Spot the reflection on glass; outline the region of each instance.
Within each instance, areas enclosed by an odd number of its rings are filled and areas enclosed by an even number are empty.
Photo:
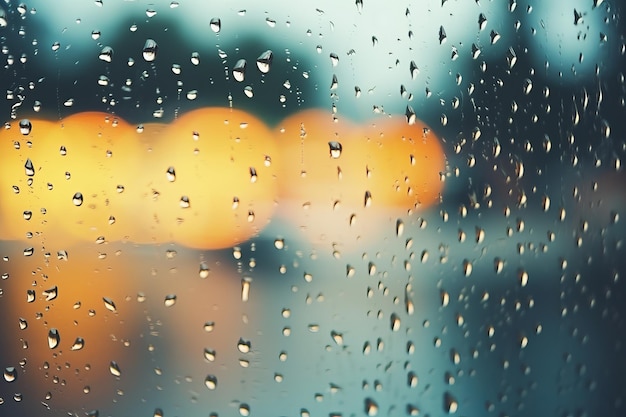
[[[1,111],[4,127],[0,132],[0,318],[2,329],[0,415],[154,415],[224,416],[491,415],[621,416],[625,406],[623,221],[619,218],[626,205],[623,170],[625,86],[622,61],[626,52],[622,4],[616,1],[578,0],[569,2],[436,0],[410,4],[375,2],[244,2],[236,4],[183,0],[160,4],[141,1],[52,2],[0,2]]]

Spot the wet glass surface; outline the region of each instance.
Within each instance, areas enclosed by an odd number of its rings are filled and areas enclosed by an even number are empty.
[[[1,1],[0,6],[0,172],[0,366],[0,415],[103,416],[356,416],[363,415],[622,416],[626,406],[624,243],[625,180],[621,160],[625,153],[624,6],[618,0],[526,1],[320,2],[88,1]]]

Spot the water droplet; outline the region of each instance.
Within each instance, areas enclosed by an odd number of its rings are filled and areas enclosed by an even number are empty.
[[[238,350],[242,353],[249,353],[251,349],[251,342],[249,341],[247,341],[242,338],[240,338],[237,344],[237,346]]]
[[[439,39],[440,45],[445,43],[447,39],[447,36],[445,30],[443,26],[440,26],[439,33]]]
[[[83,197],[82,193],[78,192],[74,194],[72,201],[75,206],[81,206],[83,203]]]
[[[250,178],[250,182],[252,183],[256,183],[258,179],[258,177],[256,169],[254,167],[250,167],[249,170]]]
[[[48,342],[48,346],[50,349],[54,349],[59,346],[60,340],[60,335],[57,329],[53,328],[51,328],[48,333],[48,339],[47,337]]]
[[[368,398],[365,399],[365,413],[369,416],[376,416],[378,412],[379,409],[377,403],[372,399],[368,397]]]
[[[181,196],[179,203],[179,206],[182,208],[189,208],[190,206],[190,201],[188,196]]]
[[[221,22],[220,18],[212,18],[210,21],[210,26],[211,30],[215,33],[219,33],[221,29]]]
[[[444,395],[443,407],[445,412],[450,414],[455,413],[458,409],[458,402],[454,396],[448,392],[447,391]]]
[[[239,407],[239,412],[242,417],[248,417],[250,414],[250,407],[248,404],[242,403]]]
[[[200,61],[200,56],[198,52],[193,52],[190,59],[192,64],[196,66],[199,65]]]
[[[105,62],[110,63],[112,62],[114,51],[110,46],[106,46],[104,47],[103,47],[98,56],[99,59]]]
[[[243,277],[241,281],[242,290],[241,293],[242,302],[247,302],[249,299],[250,294],[251,278],[247,277]]]
[[[175,167],[171,166],[167,169],[166,173],[166,177],[169,182],[174,182],[176,179]]]
[[[205,379],[205,381],[204,382],[206,387],[210,390],[215,390],[217,387],[217,380],[216,376],[212,375],[208,375]]]
[[[338,55],[335,53],[331,53],[330,56],[331,63],[333,67],[336,67],[338,65],[339,59]]]
[[[147,39],[145,42],[142,53],[142,55],[145,61],[150,62],[154,61],[158,50],[158,46],[156,42],[152,39]]]
[[[51,301],[57,298],[58,294],[58,286],[54,286],[44,291],[43,290],[42,294],[45,298],[46,296],[46,301]]]
[[[85,342],[83,338],[79,337],[77,337],[74,342],[70,349],[73,351],[75,351],[83,349]]]
[[[264,52],[256,59],[257,66],[260,72],[265,74],[269,72],[270,71],[273,58],[273,52],[270,50],[268,50]]]
[[[343,344],[344,339],[343,338],[343,334],[340,333],[335,331],[331,331],[330,335],[333,340],[338,346],[342,346]]]
[[[19,123],[19,130],[22,135],[29,135],[32,129],[32,124],[29,119],[21,119]]]
[[[114,376],[119,377],[121,376],[121,370],[119,366],[116,361],[111,361],[109,365],[109,369],[110,373]]]
[[[34,176],[35,172],[32,160],[29,158],[27,158],[27,159],[24,166],[25,170],[25,175],[30,177]]]
[[[204,357],[207,361],[212,362],[214,362],[216,357],[216,351],[211,349],[205,348],[204,351]]]
[[[9,382],[14,382],[17,378],[17,371],[15,367],[6,367],[4,371],[4,377],[5,381]]]
[[[397,331],[400,329],[401,321],[399,317],[396,313],[392,313],[390,317],[390,326],[392,331]]]
[[[103,297],[103,301],[106,309],[113,312],[116,312],[116,306],[112,299],[111,299],[107,297]]]
[[[170,307],[175,305],[177,300],[177,296],[174,294],[168,294],[170,295],[166,295],[164,299],[164,304],[166,307]]]
[[[479,29],[480,31],[484,30],[487,24],[487,20],[486,16],[482,13],[479,14],[478,23]]]
[[[247,63],[245,59],[239,59],[234,66],[232,71],[234,79],[239,82],[243,82],[245,78],[245,74],[247,65]]]
[[[332,141],[328,142],[329,147],[330,157],[334,159],[338,159],[341,155],[342,151],[342,144],[336,141]]]
[[[372,196],[370,191],[366,191],[364,197],[364,207],[370,207],[372,204]]]

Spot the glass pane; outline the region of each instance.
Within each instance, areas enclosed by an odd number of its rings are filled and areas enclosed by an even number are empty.
[[[625,151],[624,4],[614,0],[573,0],[568,2],[438,0],[400,3],[376,1],[242,2],[170,1],[0,1],[0,116],[0,324],[4,335],[1,348],[0,415],[307,416],[356,416],[363,415],[622,416],[626,407],[624,248],[625,176],[620,163]]]

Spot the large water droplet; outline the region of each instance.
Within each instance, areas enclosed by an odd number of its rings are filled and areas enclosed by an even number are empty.
[[[329,142],[328,143],[329,147],[330,157],[334,159],[338,159],[341,155],[342,151],[342,144],[339,142],[335,141],[331,141]]]
[[[210,20],[210,24],[211,30],[215,33],[219,33],[221,29],[221,22],[220,18],[213,18]]]
[[[170,307],[175,305],[177,300],[177,296],[174,294],[170,294],[166,296],[164,300],[164,304],[166,307]]]
[[[113,50],[110,46],[105,46],[100,52],[98,57],[101,60],[108,63],[111,63],[112,61],[114,51]]]
[[[249,353],[251,349],[251,342],[249,341],[247,341],[242,338],[240,338],[237,344],[237,346],[238,350],[242,353]]]
[[[256,64],[260,72],[264,73],[264,74],[269,72],[270,71],[273,58],[273,52],[270,50],[268,50],[264,52],[257,58]]]
[[[21,119],[19,123],[19,127],[20,133],[23,135],[29,135],[32,129],[32,124],[29,119]]]
[[[33,163],[31,159],[29,158],[27,158],[27,159],[24,166],[25,170],[25,175],[29,176],[30,177],[34,176],[35,172]]]
[[[212,375],[208,375],[205,379],[205,385],[209,390],[213,390],[216,389],[217,385],[217,380],[216,376]]]
[[[144,45],[143,52],[142,50],[142,55],[145,61],[150,62],[154,61],[158,50],[158,46],[156,42],[152,39],[147,39]]]
[[[81,206],[83,203],[83,197],[82,193],[78,192],[74,194],[72,201],[75,206]]]
[[[120,377],[121,375],[121,370],[119,366],[116,361],[111,361],[109,366],[109,370],[111,374],[117,377]]]
[[[247,65],[247,63],[245,59],[239,59],[236,63],[232,70],[234,79],[239,82],[243,82],[245,78],[245,74]]]
[[[75,351],[83,349],[85,342],[83,338],[79,337],[77,337],[74,342],[70,349],[73,351]]]
[[[48,345],[50,349],[54,349],[59,345],[60,341],[60,335],[57,329],[53,328],[51,328],[48,333]]]
[[[17,372],[15,368],[16,367],[6,367],[4,371],[4,377],[5,381],[10,382],[14,382],[17,378]]]
[[[111,299],[107,297],[103,297],[103,301],[106,309],[113,312],[116,312],[116,306],[112,299]]]

